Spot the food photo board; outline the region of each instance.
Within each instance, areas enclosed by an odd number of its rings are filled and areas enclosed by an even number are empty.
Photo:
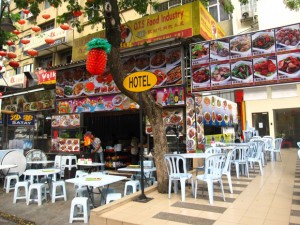
[[[192,78],[191,86],[192,92],[239,87],[247,87],[271,84],[298,82],[300,81],[300,23],[296,24],[245,34],[209,41],[194,43],[190,45],[191,58]]]

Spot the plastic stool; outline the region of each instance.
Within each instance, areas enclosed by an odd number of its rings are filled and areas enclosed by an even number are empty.
[[[85,222],[83,223],[88,223],[89,211],[89,202],[87,197],[76,197],[72,200],[70,214],[69,223],[71,223],[74,221],[79,221],[83,220]],[[75,206],[80,206],[79,208],[81,208],[83,209],[83,212],[81,211],[78,213],[77,211],[78,207],[77,207]],[[83,213],[83,217],[78,217],[76,216],[80,213],[81,214]]]
[[[76,189],[75,196],[76,197],[88,197],[88,193],[87,188],[85,185],[84,187],[80,187]]]
[[[14,190],[15,187],[13,186],[11,186],[11,181],[15,180],[15,182],[16,184],[19,180],[19,176],[15,174],[13,174],[5,176],[4,187],[4,188],[6,191],[6,193],[9,193],[10,190]]]
[[[138,190],[136,189],[140,189],[140,181],[136,180],[132,180],[128,181],[125,183],[124,196],[128,195],[127,194],[127,189],[130,185],[132,188],[132,193],[134,193]]]
[[[122,194],[120,193],[111,193],[107,194],[106,200],[106,204],[111,203],[109,202],[114,201],[122,198]]]
[[[25,199],[26,202],[27,199],[29,186],[29,182],[27,181],[20,181],[22,182],[17,182],[15,186],[14,194],[13,203],[15,204],[17,201],[17,199]],[[24,188],[24,195],[20,195],[20,192],[19,192],[21,188]]]
[[[37,191],[37,199],[39,207],[41,204],[42,206],[42,201],[47,199],[46,185],[48,184],[42,183],[34,183],[29,186],[29,191],[27,197],[27,205],[29,205],[29,202],[32,200],[37,200],[32,198],[31,197],[32,191],[35,190]]]
[[[65,184],[66,183],[62,180],[58,181],[53,181],[52,184],[52,203],[56,202],[55,201],[55,199],[60,198],[64,198],[64,201],[67,201],[67,197]],[[62,193],[59,195],[57,195],[56,191],[57,187],[61,187],[62,189]]]

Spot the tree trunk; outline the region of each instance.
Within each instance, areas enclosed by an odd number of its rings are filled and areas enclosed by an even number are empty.
[[[158,190],[161,193],[166,193],[168,189],[168,178],[166,169],[163,158],[164,154],[168,152],[167,139],[166,140],[165,129],[163,124],[162,113],[162,107],[156,103],[152,96],[151,97],[150,91],[142,92],[142,100],[143,112],[147,115],[152,126],[153,133],[154,149],[154,159],[156,166],[157,170]],[[123,81],[127,74],[123,74],[122,69],[122,63],[120,55],[120,45],[121,41],[120,24],[119,13],[117,4],[117,0],[107,0],[112,8],[105,12],[106,36],[109,42],[112,46],[111,54],[108,54],[108,61],[113,78],[117,86],[121,92],[135,101],[139,103],[139,98],[137,93],[127,91],[123,86]]]

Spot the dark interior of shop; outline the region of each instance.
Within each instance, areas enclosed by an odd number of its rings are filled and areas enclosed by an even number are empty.
[[[107,146],[113,146],[113,144],[121,144],[125,147],[130,144],[130,139],[134,136],[139,138],[139,113],[135,112],[123,111],[125,112],[111,112],[89,113],[84,113],[84,126],[87,131],[94,132],[95,136],[100,138],[102,142],[104,147]]]
[[[286,148],[287,147],[297,147],[297,143],[300,139],[300,108],[291,108],[287,109],[282,109],[274,110],[274,117],[275,133],[275,137],[279,137],[283,138],[283,140],[282,147]]]

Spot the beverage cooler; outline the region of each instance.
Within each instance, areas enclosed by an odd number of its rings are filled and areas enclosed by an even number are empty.
[[[32,148],[33,146],[34,135],[35,127],[35,117],[33,114],[23,113],[16,113],[12,114],[3,114],[3,122],[1,126],[2,136],[1,135],[2,144],[2,148],[0,149],[23,149],[28,150]]]

